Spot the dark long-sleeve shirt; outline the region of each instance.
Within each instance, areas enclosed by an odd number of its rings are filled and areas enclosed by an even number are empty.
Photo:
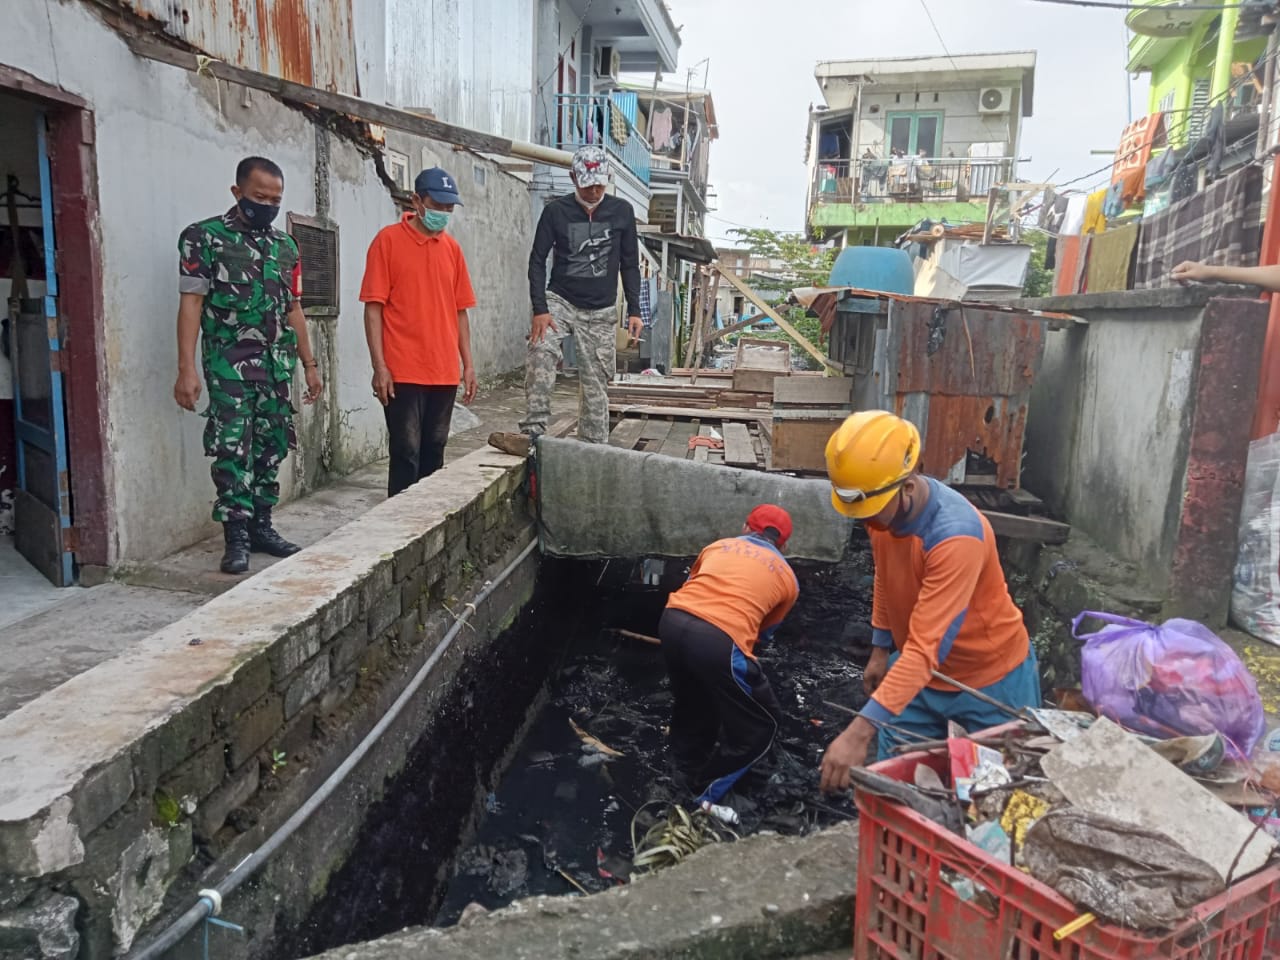
[[[546,205],[539,221],[529,262],[530,295],[534,314],[547,313],[547,256],[554,250],[549,290],[575,306],[586,309],[602,309],[616,303],[618,276],[621,271],[628,316],[641,316],[639,254],[634,211],[629,202],[607,195],[590,215],[572,194],[554,200]]]

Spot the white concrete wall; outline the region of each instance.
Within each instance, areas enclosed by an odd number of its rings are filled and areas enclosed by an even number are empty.
[[[978,112],[979,87],[973,89],[937,91],[938,101],[934,102],[935,91],[920,90],[918,103],[914,93],[905,92],[900,94],[873,92],[874,88],[869,86],[864,92],[861,124],[859,132],[859,154],[869,148],[878,156],[888,156],[887,114],[901,112],[939,112],[944,113],[942,158],[953,152],[957,158],[965,158],[969,146],[974,143],[1004,141],[1015,147],[1019,128],[1017,87],[1010,113],[998,115],[983,115]],[[879,113],[869,113],[872,106],[880,106]]]
[[[411,109],[428,108],[441,120],[517,139],[532,139],[535,0],[380,0],[386,4],[386,89],[389,102]]]
[[[309,216],[316,213],[316,129],[306,117],[266,96],[134,57],[86,3],[21,4],[9,11],[0,34],[0,61],[86,99],[94,111],[103,272],[106,401],[113,488],[108,497],[117,518],[112,560],[155,559],[208,535],[212,488],[202,446],[203,418],[179,409],[171,398],[175,363],[174,322],[178,302],[176,240],[186,223],[223,212],[232,202],[229,190],[239,158],[256,153],[271,157],[286,171],[285,210]],[[324,400],[312,408],[299,407],[300,456],[291,457],[281,476],[284,495],[289,498],[328,472],[348,471],[381,455],[385,445],[383,418],[369,387],[370,372],[358,294],[367,246],[377,229],[396,218],[395,206],[368,158],[350,144],[330,134],[330,214],[340,230],[340,317],[310,325],[329,382]],[[487,374],[518,367],[522,354],[509,345],[527,325],[528,294],[505,274],[525,275],[524,265],[495,255],[484,234],[491,230],[527,256],[529,209],[526,192],[506,185],[477,192],[458,226],[473,231],[465,243],[485,308],[495,335],[477,339],[477,367]],[[486,161],[492,186],[497,169]]]

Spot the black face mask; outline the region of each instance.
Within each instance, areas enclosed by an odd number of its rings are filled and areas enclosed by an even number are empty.
[[[276,218],[280,209],[280,205],[259,203],[251,200],[246,197],[241,197],[237,204],[242,217],[250,229],[260,230],[268,228]]]

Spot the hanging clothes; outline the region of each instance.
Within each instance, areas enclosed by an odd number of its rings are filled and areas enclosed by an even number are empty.
[[[1100,233],[1104,231],[1106,227],[1105,217],[1103,210],[1109,188],[1103,188],[1088,195],[1086,203],[1082,230],[1082,234]]]
[[[1103,207],[1104,217],[1108,220],[1120,217],[1126,209],[1126,200],[1124,194],[1126,185],[1124,181],[1117,181],[1107,190]]]
[[[1137,223],[1129,224],[1091,237],[1087,273],[1087,290],[1091,293],[1113,292],[1129,290],[1129,276],[1134,250],[1138,241],[1139,228]]]
[[[672,111],[665,107],[658,107],[653,112],[650,128],[653,150],[659,152],[665,151],[670,148],[673,125]]]
[[[1061,236],[1069,236],[1080,235],[1083,230],[1087,201],[1087,197],[1082,194],[1076,194],[1069,197],[1061,228],[1059,232]]]
[[[1081,236],[1062,236],[1058,245],[1058,264],[1054,287],[1055,295],[1071,295],[1078,291],[1079,262],[1083,240]]]

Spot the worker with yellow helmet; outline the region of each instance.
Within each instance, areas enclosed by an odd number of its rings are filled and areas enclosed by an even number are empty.
[[[1015,709],[1041,705],[1038,664],[1020,611],[1010,597],[990,523],[966,498],[943,483],[918,473],[921,439],[915,425],[886,411],[866,411],[852,414],[831,437],[825,450],[834,509],[862,522],[870,537],[874,566],[872,625],[874,650],[864,673],[864,686],[872,698],[857,717],[828,747],[821,763],[822,790],[841,790],[849,785],[849,768],[866,763],[872,739],[878,733],[878,755],[883,759],[899,742],[946,737],[949,720],[971,732],[1004,722],[1006,717],[992,706],[933,677],[936,670]]]

